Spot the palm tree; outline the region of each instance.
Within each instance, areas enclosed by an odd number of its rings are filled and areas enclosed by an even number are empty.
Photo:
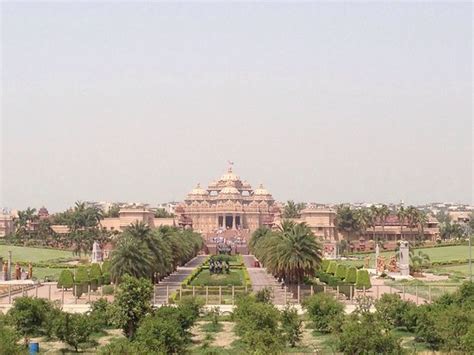
[[[348,206],[341,205],[337,208],[336,215],[334,221],[337,231],[345,236],[345,239],[349,240],[350,235],[357,233],[360,229],[360,225],[359,225],[356,212]]]
[[[396,214],[400,225],[400,232],[401,240],[404,240],[403,229],[406,217],[406,210],[402,204],[398,209]]]
[[[249,242],[249,248],[253,253],[255,248],[255,247],[259,240],[260,240],[272,231],[267,227],[263,226],[256,229],[253,233],[251,238]]]
[[[111,255],[110,273],[114,282],[119,282],[122,277],[127,274],[139,278],[141,277],[148,278],[152,277],[153,263],[152,255],[149,250],[143,247],[141,243],[129,235],[123,235],[119,241]]]
[[[283,277],[288,283],[295,283],[303,281],[304,276],[310,276],[314,275],[316,266],[321,262],[321,247],[308,226],[304,223],[296,223],[285,219],[277,232],[271,232],[259,237],[258,241],[254,242],[255,255],[260,259],[271,273],[279,277]]]
[[[419,210],[413,206],[410,206],[406,209],[405,214],[406,220],[408,224],[410,231],[410,236],[412,236],[414,227],[417,225],[417,221],[419,212]]]
[[[356,217],[358,226],[358,230],[360,234],[365,234],[368,228],[371,227],[371,222],[372,218],[368,209],[365,208],[361,208],[356,211]]]
[[[378,212],[377,214],[382,226],[382,235],[384,240],[386,241],[385,228],[385,224],[387,219],[390,214],[390,210],[388,208],[384,203],[382,206],[378,208]]]
[[[418,233],[421,240],[422,243],[425,239],[424,230],[425,225],[428,223],[429,219],[427,213],[423,211],[419,211],[419,212],[417,215],[416,222],[418,229]]]
[[[413,250],[410,250],[410,267],[413,273],[414,272],[420,272],[425,266],[429,265],[430,261],[430,259],[429,255],[419,250],[417,254],[415,254]]]
[[[283,216],[285,219],[290,218],[297,218],[299,217],[301,212],[306,206],[306,204],[302,203],[295,203],[294,201],[290,200],[288,200],[284,207]]]
[[[373,239],[376,244],[376,225],[378,220],[379,212],[379,208],[375,205],[371,205],[370,210],[370,225],[372,226],[373,230]]]

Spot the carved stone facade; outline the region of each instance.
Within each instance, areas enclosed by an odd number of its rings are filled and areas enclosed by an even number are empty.
[[[242,181],[233,171],[231,166],[227,172],[215,181],[210,183],[206,189],[202,188],[199,184],[188,194],[184,202],[175,209],[180,226],[191,227],[195,230],[204,233],[213,233],[220,229],[225,230],[229,229],[240,230],[245,230],[251,233],[259,227],[263,226],[272,227],[280,214],[280,209],[276,204],[271,194],[261,184],[255,191],[248,182]]]

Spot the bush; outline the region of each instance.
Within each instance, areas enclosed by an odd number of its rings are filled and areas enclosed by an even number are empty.
[[[156,314],[145,317],[137,331],[136,336],[137,343],[151,353],[166,354],[180,354],[184,352],[188,339],[183,336],[183,330],[178,319],[179,310],[171,307],[161,307]],[[164,317],[163,313],[171,313]],[[175,317],[173,317],[172,313],[175,313]]]
[[[91,320],[88,315],[75,313],[74,314],[64,313],[59,317],[59,326],[57,327],[56,336],[61,340],[67,343],[68,345],[73,346],[76,352],[78,351],[78,347],[82,345],[90,342],[90,337],[94,329]]]
[[[91,289],[92,291],[96,291],[99,285],[100,287],[102,283],[102,273],[99,264],[93,263],[90,268],[89,275],[91,285]]]
[[[320,271],[322,271],[326,272],[328,268],[330,262],[331,261],[327,259],[323,259],[320,265]]]
[[[398,294],[392,294],[384,293],[379,299],[375,301],[375,306],[377,313],[379,317],[387,322],[391,325],[397,327],[404,326],[407,319],[407,313],[410,309],[409,302],[403,301]]]
[[[348,283],[355,284],[356,282],[357,274],[357,270],[356,268],[352,266],[347,269],[346,277],[345,277],[344,281]]]
[[[103,295],[113,295],[114,293],[114,286],[112,285],[106,285],[102,286],[102,291]]]
[[[335,276],[336,277],[341,280],[345,279],[347,273],[347,269],[346,265],[339,264],[336,269]]]
[[[330,332],[332,328],[331,323],[332,319],[339,319],[344,313],[344,305],[338,301],[331,295],[320,293],[307,298],[303,303],[303,306],[307,311],[309,317],[312,322],[315,329],[322,332]]]
[[[88,268],[84,266],[81,266],[76,269],[74,289],[74,294],[77,298],[81,297],[83,293],[87,293],[88,291],[89,279]]]
[[[367,269],[357,270],[356,287],[358,289],[363,289],[365,286],[365,289],[370,289],[371,287],[371,283],[369,275]]]
[[[74,284],[74,278],[73,274],[70,270],[66,269],[64,270],[62,270],[59,277],[57,285],[57,288],[66,288],[64,289],[72,288]]]
[[[105,298],[101,298],[91,304],[91,310],[89,313],[92,323],[95,327],[95,331],[98,332],[106,328],[113,326],[113,309],[112,304],[109,303]]]
[[[149,355],[149,351],[140,344],[136,342],[132,342],[125,338],[112,339],[111,343],[100,348],[98,352],[101,355],[118,355],[116,354],[125,355]]]
[[[403,352],[399,341],[382,322],[378,321],[376,317],[370,313],[365,313],[362,315],[351,315],[347,321],[343,324],[341,334],[339,334],[339,340],[338,349],[346,354],[398,354]]]
[[[0,322],[0,354],[16,355],[25,354],[25,348],[17,343],[20,339],[20,335],[15,331],[11,328],[7,326]]]
[[[182,327],[185,331],[191,328],[194,324],[197,319],[198,318],[203,306],[203,302],[194,297],[185,296],[187,297],[182,297],[178,303],[179,317],[180,322]]]
[[[255,297],[257,302],[268,303],[270,303],[273,297],[271,288],[267,287],[264,287],[264,288],[256,292]]]
[[[106,272],[102,274],[102,285],[110,285],[111,281],[111,276],[109,272]]]
[[[326,271],[326,273],[333,275],[335,274],[337,267],[337,263],[334,261],[330,261],[329,265]]]
[[[298,313],[296,308],[288,306],[287,305],[283,311],[282,310],[281,317],[281,324],[284,337],[287,343],[290,347],[294,347],[301,340],[302,334],[302,320],[299,318]]]

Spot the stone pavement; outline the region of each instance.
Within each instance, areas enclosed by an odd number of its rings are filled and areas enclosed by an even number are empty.
[[[283,305],[289,302],[294,303],[293,295],[291,292],[287,292],[286,288],[282,288],[280,283],[271,274],[267,272],[266,268],[258,267],[254,266],[256,259],[253,255],[243,255],[244,264],[247,268],[250,278],[252,285],[252,289],[254,292],[262,289],[266,287],[272,289],[273,293],[273,303],[276,304]]]

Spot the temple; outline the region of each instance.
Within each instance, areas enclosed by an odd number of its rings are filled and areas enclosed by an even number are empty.
[[[204,233],[213,233],[219,230],[241,230],[251,232],[262,226],[273,227],[280,214],[280,209],[275,202],[271,194],[261,185],[253,190],[250,184],[240,179],[233,171],[231,165],[225,174],[215,181],[210,183],[207,188],[202,188],[199,183],[187,196],[182,204],[175,209],[178,219],[179,225],[192,228],[197,231]]]

